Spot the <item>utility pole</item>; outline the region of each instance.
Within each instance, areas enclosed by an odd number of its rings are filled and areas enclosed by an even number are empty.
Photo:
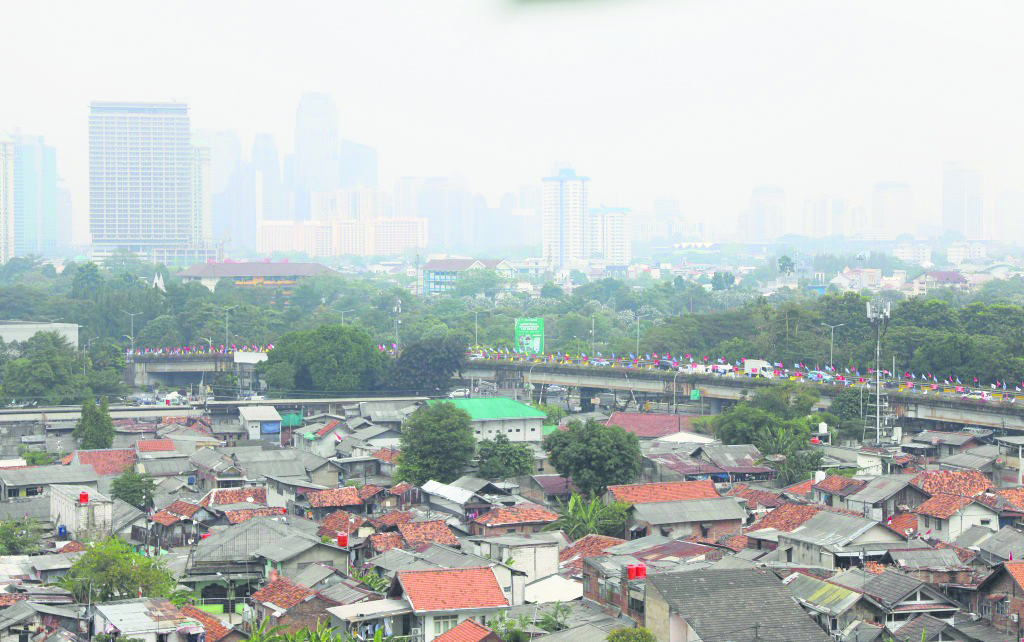
[[[645,317],[649,315],[644,315],[636,314],[636,350],[635,354],[636,358],[639,358],[640,350],[639,352],[640,334],[640,319]]]
[[[134,356],[134,335],[135,337],[134,328],[134,317],[138,315],[142,314],[142,312],[132,312],[122,311],[130,317],[130,333],[132,348],[132,352]]]
[[[591,335],[591,358],[595,353],[595,317],[596,316],[592,315],[592,325],[590,333]]]
[[[235,306],[225,308],[225,343],[224,341],[225,351],[230,350],[229,331],[229,315],[231,311],[235,309],[240,306]]]
[[[349,309],[351,310],[344,310],[340,312],[341,316],[341,323],[344,324],[345,322],[345,314],[351,312],[356,311],[353,309]]]
[[[830,369],[834,370],[833,361],[834,337],[834,333],[836,328],[844,326],[846,324],[829,325],[831,324],[823,323],[820,325],[830,328],[830,358],[829,363]]]
[[[400,342],[400,336],[399,331],[401,322],[399,316],[401,313],[401,299],[397,299],[393,309],[394,317],[395,356],[397,359]]]
[[[891,302],[871,304],[870,300],[867,304],[867,316],[870,322],[875,326],[876,332],[876,362],[875,366],[876,382],[876,407],[875,412],[876,434],[876,444],[881,444],[881,397],[880,374],[880,342],[882,331],[891,315]]]

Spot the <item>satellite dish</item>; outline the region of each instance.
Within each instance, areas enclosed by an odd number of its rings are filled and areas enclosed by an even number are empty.
[[[254,502],[254,498],[252,496],[248,496],[245,501],[249,503],[253,503]]]

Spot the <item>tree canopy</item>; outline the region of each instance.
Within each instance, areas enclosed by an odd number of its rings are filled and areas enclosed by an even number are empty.
[[[322,393],[331,394],[372,391],[380,385],[385,366],[385,358],[366,332],[354,325],[323,325],[312,330],[292,332],[282,336],[264,363],[260,364],[260,370],[271,390],[281,393],[299,395]]]
[[[22,555],[36,552],[39,548],[41,526],[33,519],[27,517],[23,519],[0,520],[0,555]]]
[[[602,494],[609,485],[631,483],[638,476],[641,466],[641,455],[637,437],[618,426],[606,426],[589,418],[585,423],[574,420],[569,422],[566,430],[557,430],[543,438],[543,447],[549,454],[549,461],[560,475],[571,478],[577,487],[588,497],[592,498]]]
[[[81,407],[81,417],[73,433],[78,442],[79,449],[86,450],[111,448],[113,442],[114,434],[113,423],[109,413],[107,399],[103,397],[98,408],[91,398],[86,400]]]
[[[145,510],[152,507],[155,488],[155,480],[148,475],[128,469],[112,481],[111,493],[113,497],[118,498],[140,509]]]
[[[402,428],[400,453],[396,478],[419,486],[431,479],[444,483],[448,483],[460,477],[471,460],[476,448],[476,443],[469,414],[449,402],[441,402],[420,407],[408,417]]]
[[[491,480],[500,480],[530,474],[534,467],[534,458],[533,451],[529,445],[524,443],[513,443],[503,434],[499,434],[492,440],[481,440],[478,445],[479,465],[479,473],[481,477]]]
[[[160,560],[137,554],[128,543],[116,537],[109,537],[93,544],[71,567],[63,578],[59,581],[59,585],[71,591],[78,602],[103,602],[137,597],[141,594],[147,597],[169,597],[176,583],[173,575]]]

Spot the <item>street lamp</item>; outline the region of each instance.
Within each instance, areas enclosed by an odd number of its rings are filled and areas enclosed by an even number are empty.
[[[395,346],[394,350],[396,359],[398,356],[399,347],[400,341],[400,324],[401,322],[399,316],[401,313],[401,300],[399,297],[396,301],[393,311],[395,316],[394,321],[394,328]]]
[[[131,353],[133,356],[135,351],[134,346],[134,336],[126,335],[122,335],[123,338],[128,338],[130,342],[131,349]]]
[[[134,317],[138,315],[142,314],[142,312],[133,312],[121,311],[130,316],[130,336],[134,338]]]
[[[830,328],[830,359],[829,363],[830,369],[834,370],[833,363],[834,332],[836,328],[844,326],[845,324],[832,325],[825,323],[821,323],[821,325]]]
[[[345,322],[345,314],[348,313],[355,311],[355,309],[350,309],[348,310],[343,310],[339,313],[341,313],[341,323],[344,324]]]
[[[474,346],[479,347],[478,323],[479,311],[474,311],[475,320],[474,321]]]
[[[225,340],[224,344],[225,348],[226,352],[230,346],[229,337],[229,313],[240,306],[237,305],[226,308],[225,309]]]
[[[208,342],[209,349],[212,353],[212,338],[206,337],[207,338],[200,337],[198,338]]]

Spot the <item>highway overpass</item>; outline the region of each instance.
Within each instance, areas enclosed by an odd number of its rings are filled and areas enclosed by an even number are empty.
[[[602,391],[655,394],[665,403],[688,402],[692,391],[697,389],[709,413],[719,412],[725,404],[734,403],[766,386],[778,385],[779,380],[755,379],[739,376],[702,375],[649,368],[598,367],[510,361],[471,361],[463,371],[465,377],[495,382],[499,388],[522,389],[531,384],[554,384],[569,388],[582,388],[589,394]],[[1024,394],[1018,403],[1014,394],[997,401],[985,401],[962,399],[945,387],[923,393],[895,387],[887,390],[889,409],[895,416],[896,425],[955,429],[961,426],[974,426],[1024,432]],[[832,396],[841,387],[830,384],[803,382],[821,394],[820,408],[828,408]]]

